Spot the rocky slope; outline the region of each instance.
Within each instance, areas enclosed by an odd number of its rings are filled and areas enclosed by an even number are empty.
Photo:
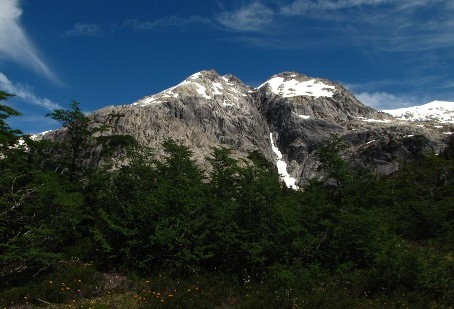
[[[317,148],[332,139],[333,134],[338,137],[348,146],[343,152],[343,157],[354,166],[372,168],[378,173],[387,174],[394,172],[398,169],[400,161],[411,159],[419,155],[442,151],[444,147],[444,137],[439,126],[430,123],[420,124],[401,121],[388,113],[378,111],[364,105],[359,101],[341,85],[325,80],[313,78],[294,73],[282,73],[272,77],[258,88],[255,94],[264,115],[271,130],[275,132],[277,146],[283,154],[284,159],[288,164],[288,172],[299,180],[300,185],[310,178],[324,179],[326,175],[322,165],[318,157]]]
[[[220,76],[215,71],[205,71],[191,75],[178,85],[151,96],[147,96],[130,105],[114,106],[106,107],[95,112],[91,115],[96,123],[110,125],[109,134],[132,135],[139,143],[152,148],[158,156],[162,154],[161,145],[167,139],[172,139],[191,147],[197,160],[201,162],[210,152],[212,147],[222,146],[237,149],[236,155],[243,156],[255,150],[260,151],[271,161],[273,156],[268,135],[268,127],[251,96],[253,89],[244,85],[241,81],[230,75]]]
[[[219,76],[215,71],[203,71],[192,75],[179,84],[160,93],[145,97],[130,105],[109,106],[90,114],[95,122],[109,125],[110,129],[106,134],[125,134],[134,136],[138,142],[151,148],[160,156],[162,142],[170,138],[191,147],[197,160],[202,164],[212,147],[224,146],[234,148],[236,157],[244,157],[252,151],[258,151],[271,161],[275,161],[288,186],[302,186],[308,178],[326,179],[326,174],[318,157],[317,148],[337,135],[347,146],[342,155],[353,165],[373,168],[379,173],[391,173],[398,168],[399,160],[410,159],[423,153],[438,152],[444,147],[444,136],[441,129],[427,123],[423,126],[401,121],[389,114],[377,111],[364,105],[338,83],[290,72],[275,75],[256,88],[248,87],[232,75]],[[46,133],[45,137],[50,139],[64,138],[64,131]],[[92,164],[96,155],[86,164]]]

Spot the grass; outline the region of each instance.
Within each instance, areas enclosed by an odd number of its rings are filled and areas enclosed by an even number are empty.
[[[101,273],[96,271],[92,265],[70,262],[61,265],[53,272],[34,279],[22,286],[0,291],[0,308],[16,309],[23,308],[90,308],[94,309],[115,308],[312,308],[412,308],[416,307],[435,308],[453,308],[448,305],[421,298],[421,294],[396,291],[384,291],[380,294],[371,295],[353,282],[346,282],[327,276],[312,278],[306,272],[294,274],[299,280],[293,278],[286,283],[282,276],[270,276],[261,280],[250,280],[220,273],[213,273],[185,278],[178,278],[162,274],[147,277],[133,276],[128,277],[117,273]]]

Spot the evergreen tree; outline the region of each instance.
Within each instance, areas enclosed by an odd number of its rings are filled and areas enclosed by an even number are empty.
[[[95,141],[93,137],[94,133],[105,131],[107,127],[103,126],[96,126],[91,119],[84,114],[81,110],[77,101],[71,101],[70,110],[58,109],[46,115],[59,122],[66,130],[66,134],[64,142],[57,144],[61,152],[59,155],[61,156],[60,161],[63,161],[63,168],[68,168],[70,172],[76,172],[82,170],[83,168],[82,164],[84,159],[86,159],[92,149],[95,145]]]
[[[20,134],[22,134],[21,130],[15,130],[10,127],[5,120],[12,116],[20,116],[20,113],[12,108],[4,104],[0,104],[0,155],[5,155],[7,151],[11,149],[17,142]],[[3,92],[5,91],[0,91],[0,101],[6,101],[9,97],[13,97],[14,95]]]

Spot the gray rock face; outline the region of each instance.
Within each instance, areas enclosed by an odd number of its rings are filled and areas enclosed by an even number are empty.
[[[309,179],[314,177],[322,180],[327,177],[318,157],[317,148],[337,135],[348,146],[341,155],[354,166],[373,168],[377,173],[388,174],[398,170],[399,161],[414,158],[422,154],[441,151],[444,147],[443,134],[434,127],[430,128],[399,122],[392,116],[365,106],[339,84],[290,72],[274,75],[263,84],[255,89],[245,85],[233,75],[220,76],[214,71],[203,71],[192,75],[179,84],[160,93],[145,97],[130,105],[104,107],[90,115],[96,123],[110,125],[110,130],[103,134],[123,134],[133,136],[139,143],[152,148],[158,156],[162,154],[161,145],[167,139],[173,139],[191,147],[197,160],[202,164],[213,148],[221,146],[235,148],[235,156],[242,157],[253,151],[258,151],[271,161],[277,160],[271,145],[270,132],[287,165],[287,172],[302,185]],[[64,136],[64,132],[47,134],[44,138],[53,138],[57,135]]]
[[[250,152],[257,150],[264,154],[269,160],[273,159],[270,143],[267,123],[257,107],[251,95],[253,89],[246,86],[233,76],[219,76],[215,71],[205,71],[192,75],[176,86],[154,95],[145,97],[130,105],[114,106],[104,108],[95,112],[91,115],[95,122],[108,125],[112,128],[106,133],[131,135],[141,144],[151,147],[158,156],[162,154],[161,146],[165,140],[172,139],[191,147],[197,160],[201,162],[211,151],[211,147],[230,147],[237,150],[236,156],[244,157]]]

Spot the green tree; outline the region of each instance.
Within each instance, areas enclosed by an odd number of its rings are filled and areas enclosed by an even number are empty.
[[[162,143],[166,155],[163,160],[156,162],[157,182],[155,192],[155,197],[158,203],[157,212],[162,215],[156,223],[156,232],[150,239],[157,253],[155,262],[165,266],[170,269],[185,271],[198,271],[203,263],[212,255],[208,250],[208,240],[209,232],[207,228],[206,196],[205,192],[204,175],[192,157],[192,151],[187,147],[170,140]]]
[[[82,169],[83,160],[86,159],[92,149],[95,145],[95,140],[93,134],[107,130],[105,126],[98,126],[94,124],[92,120],[83,113],[80,108],[78,102],[72,100],[69,110],[59,109],[47,114],[46,116],[58,121],[66,130],[63,142],[58,143],[58,147],[61,151],[61,160],[63,160],[63,167],[68,168],[70,172],[76,172]]]
[[[241,189],[239,181],[240,173],[239,161],[231,157],[231,150],[226,148],[213,148],[211,156],[206,159],[211,165],[212,170],[209,175],[209,180],[207,188],[207,201],[206,210],[210,233],[209,235],[210,249],[213,254],[212,258],[207,262],[207,267],[211,269],[222,269],[229,272],[238,271],[239,260],[243,257],[242,242],[240,235],[240,230],[236,218],[236,214],[240,206],[238,198]]]
[[[0,155],[6,152],[15,144],[16,144],[20,134],[23,133],[19,130],[12,129],[5,120],[12,116],[20,116],[20,113],[12,108],[4,104],[0,104]],[[0,101],[6,101],[9,97],[13,97],[14,95],[3,92],[5,91],[0,91]]]

